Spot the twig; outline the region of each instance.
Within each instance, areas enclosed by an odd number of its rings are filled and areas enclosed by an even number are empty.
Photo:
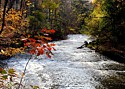
[[[32,55],[28,60],[25,66],[24,72],[23,72],[25,76],[27,65],[28,67],[29,62],[32,58]],[[22,75],[19,85],[17,89],[20,89],[21,84],[23,79],[23,75]]]

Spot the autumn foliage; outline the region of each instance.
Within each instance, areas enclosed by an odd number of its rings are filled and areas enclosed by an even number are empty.
[[[52,54],[53,56],[52,50],[56,50],[54,49],[56,48],[52,47],[56,45],[52,43],[49,43],[47,42],[52,40],[51,37],[45,36],[47,35],[55,33],[55,30],[51,29],[53,30],[48,30],[45,28],[41,30],[41,34],[42,34],[44,35],[40,36],[37,35],[32,38],[28,33],[28,37],[26,37],[28,38],[24,37],[21,39],[24,43],[24,46],[27,48],[29,48],[29,53],[32,54],[36,54],[37,56],[41,55],[46,54],[46,57],[47,55],[50,59]]]
[[[30,49],[29,53],[34,54],[40,55],[45,53],[50,59],[51,56],[49,55],[53,55],[51,51],[52,50],[54,45],[46,43],[49,41],[52,41],[52,38],[48,36],[50,35],[48,34],[54,34],[55,32],[56,31],[52,29],[50,30],[45,29],[47,28],[42,29],[39,33],[39,30],[38,32],[34,30],[35,31],[34,34],[30,33],[30,29],[28,27],[29,22],[27,18],[24,18],[21,12],[22,11],[16,11],[18,10],[11,9],[7,14],[6,12],[6,16],[4,29],[2,33],[1,35],[0,33],[0,54],[8,56],[11,56],[23,51],[28,47],[29,48],[30,46],[31,50]],[[2,11],[0,14],[1,19],[0,17],[1,22],[2,20]],[[24,46],[25,46],[23,49],[22,41],[24,42]],[[19,45],[21,47],[15,47]],[[3,26],[0,26],[0,30],[1,28]]]
[[[30,25],[30,20],[28,19],[29,11],[29,6],[31,6],[32,2],[31,4],[30,0],[25,0],[21,2],[20,2],[20,9],[18,9],[18,7],[19,5],[15,5],[17,6],[17,8],[15,8],[12,6],[10,6],[15,4],[12,3],[14,0],[8,2],[8,0],[4,3],[6,3],[4,7],[0,6],[0,58],[1,60],[1,55],[9,56],[9,57],[17,54],[18,53],[26,53],[24,52],[28,50],[28,52],[32,55],[40,56],[45,54],[48,58],[52,58],[50,57],[55,54],[52,53],[52,50],[55,50],[54,46],[56,45],[50,42],[49,44],[48,41],[52,41],[52,39],[50,36],[50,35],[55,33],[55,30],[53,29],[49,29],[49,30],[45,28],[43,30],[40,25],[39,29],[31,28]],[[10,69],[6,70],[7,69],[0,68],[0,88],[7,87],[7,88],[9,87],[5,85],[12,82],[14,82],[13,79],[15,77],[17,77],[16,73],[14,69]],[[25,74],[26,68],[26,66],[23,73],[21,80]],[[38,23],[36,22],[32,22],[35,23],[36,27],[38,26]],[[21,82],[17,84],[20,86],[22,81]],[[27,67],[28,63],[28,61],[26,65]],[[0,0],[0,5],[1,5],[1,1]],[[15,85],[17,82],[13,84]],[[43,24],[42,22],[41,24]],[[42,30],[40,30],[41,28]]]

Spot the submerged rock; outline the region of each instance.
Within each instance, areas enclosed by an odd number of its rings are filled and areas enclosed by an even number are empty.
[[[77,48],[77,49],[81,49],[82,48],[87,47],[88,43],[87,41],[84,41],[84,44],[82,46],[78,47]]]

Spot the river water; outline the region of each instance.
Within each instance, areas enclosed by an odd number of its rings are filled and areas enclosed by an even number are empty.
[[[37,85],[41,88],[39,89],[125,89],[125,65],[111,60],[108,58],[88,48],[78,49],[76,48],[82,45],[84,41],[91,41],[88,36],[84,35],[76,34],[78,35],[69,35],[67,40],[63,40],[54,42],[56,45],[55,47],[57,51],[53,51],[54,55],[51,59],[50,59],[43,55],[36,58],[33,58],[29,63],[23,83],[28,88],[21,88],[24,89],[30,89],[30,85]],[[8,67],[16,69],[20,74],[19,74],[20,76],[22,71],[23,72],[25,65],[29,56],[28,54],[21,54],[14,57],[7,61],[8,63]]]

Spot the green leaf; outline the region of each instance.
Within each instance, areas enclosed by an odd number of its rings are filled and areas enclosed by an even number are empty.
[[[2,68],[0,68],[0,73],[3,74],[7,74],[7,72]]]
[[[39,89],[39,86],[33,86],[33,89]]]
[[[8,74],[15,74],[15,70],[13,69],[9,69],[8,72]]]
[[[5,80],[9,77],[6,75],[2,76],[3,79]]]
[[[35,86],[29,85],[34,89],[39,89],[39,86]]]

